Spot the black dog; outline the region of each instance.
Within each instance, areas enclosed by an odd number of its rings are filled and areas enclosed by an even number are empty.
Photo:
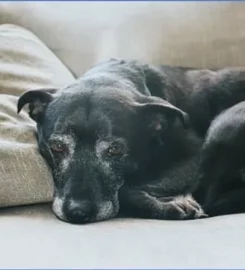
[[[142,64],[135,61],[111,60],[93,67],[77,82],[58,91],[52,90],[34,90],[24,93],[20,98],[18,104],[18,112],[29,102],[30,117],[37,122],[38,142],[41,153],[52,168],[55,188],[53,210],[57,217],[72,223],[84,223],[107,219],[116,216],[119,211],[136,217],[164,219],[176,219],[197,218],[205,216],[204,211],[191,195],[196,190],[200,180],[199,157],[205,135],[212,120],[222,111],[245,99],[245,71],[240,69],[226,69],[218,71],[189,69],[164,66],[156,67]]]

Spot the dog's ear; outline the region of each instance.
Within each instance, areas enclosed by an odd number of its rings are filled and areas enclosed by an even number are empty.
[[[26,104],[29,104],[29,115],[34,121],[39,122],[41,121],[43,113],[44,113],[46,106],[54,99],[53,94],[58,90],[56,89],[39,89],[35,90],[31,90],[27,91],[21,95],[18,101],[17,108],[17,112],[20,113],[20,112]]]
[[[184,128],[187,129],[189,126],[190,120],[189,122],[189,117],[187,113],[181,110],[170,103],[164,100],[158,100],[160,101],[141,103],[135,103],[135,107],[137,107],[137,109],[142,111],[145,115],[152,116],[152,115],[157,117],[153,118],[152,117],[154,124],[156,130],[161,130],[161,119],[156,116],[162,115],[166,116],[168,118],[172,118],[172,119],[177,117],[181,122]]]

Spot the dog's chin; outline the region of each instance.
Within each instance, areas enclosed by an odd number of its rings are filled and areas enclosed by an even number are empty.
[[[57,196],[56,195],[53,199],[52,206],[52,210],[54,214],[59,220],[64,221],[66,222],[67,220],[64,213],[63,209],[64,201],[63,199]]]
[[[96,208],[96,214],[89,216],[86,218],[70,218],[70,215],[64,211],[64,204],[66,203],[65,200],[64,200],[59,197],[54,197],[52,205],[52,209],[55,216],[61,221],[73,224],[84,224],[98,222],[108,220],[113,218],[116,217],[119,211],[119,205],[118,200],[108,201],[104,201],[99,203]]]
[[[119,210],[119,205],[118,201],[105,201],[101,203],[100,203],[98,208],[97,213],[95,217],[94,222],[107,220],[113,218],[118,214]]]

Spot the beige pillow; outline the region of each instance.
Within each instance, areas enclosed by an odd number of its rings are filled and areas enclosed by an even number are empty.
[[[27,110],[23,110],[20,115],[17,115],[16,104],[19,96],[25,91],[31,89],[50,87],[60,87],[72,82],[74,78],[67,68],[60,61],[34,34],[23,28],[13,25],[0,25],[0,207],[47,202],[51,200],[52,196],[52,177],[49,169],[44,160],[39,153],[35,136],[35,123],[28,117]]]

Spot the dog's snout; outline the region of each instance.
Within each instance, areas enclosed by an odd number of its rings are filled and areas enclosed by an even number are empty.
[[[105,220],[114,217],[118,212],[118,206],[111,201],[103,201],[95,203],[89,200],[84,199],[80,200],[80,199],[63,198],[55,197],[53,203],[53,212],[59,219],[69,223],[78,224],[82,224]]]
[[[92,206],[91,202],[84,200],[85,201],[76,200],[78,201],[73,200],[69,200],[65,208],[65,212],[66,218],[68,222],[76,224],[80,224],[87,223],[91,221],[92,213]]]

